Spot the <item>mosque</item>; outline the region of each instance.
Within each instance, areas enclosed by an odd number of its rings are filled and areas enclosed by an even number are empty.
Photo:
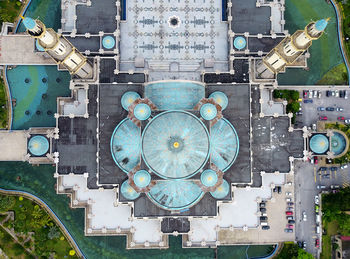
[[[76,0],[62,2],[62,28],[57,32],[45,26],[38,18],[21,17],[27,31],[26,38],[33,48],[25,50],[42,64],[54,61],[59,69],[68,70],[72,77],[70,85],[73,97],[57,99],[56,128],[33,128],[26,130],[23,139],[25,151],[20,158],[33,164],[54,164],[56,168],[57,193],[71,195],[71,208],[85,208],[85,235],[127,235],[127,248],[167,248],[169,235],[183,235],[183,247],[205,247],[229,244],[264,243],[295,240],[294,233],[284,233],[284,227],[271,222],[271,230],[262,230],[259,220],[258,203],[267,201],[275,212],[284,208],[278,208],[272,189],[276,185],[284,185],[293,178],[294,160],[305,160],[314,154],[339,155],[336,145],[330,146],[335,140],[342,144],[340,133],[331,134],[321,133],[311,135],[306,128],[298,129],[291,124],[292,115],[286,113],[286,103],[274,103],[268,96],[278,85],[276,75],[294,67],[305,67],[309,56],[308,49],[326,30],[328,19],[313,21],[291,35],[284,28],[284,1],[213,1],[205,0],[192,3],[183,0],[137,1]],[[247,10],[253,17],[248,24],[236,20],[236,13]]]

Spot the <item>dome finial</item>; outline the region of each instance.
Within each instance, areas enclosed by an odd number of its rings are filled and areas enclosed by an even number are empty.
[[[331,19],[329,18],[325,19],[322,19],[318,20],[315,24],[315,29],[318,31],[324,31],[328,24],[328,21]]]

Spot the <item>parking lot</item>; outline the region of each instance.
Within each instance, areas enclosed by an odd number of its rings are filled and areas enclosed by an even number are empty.
[[[312,126],[318,120],[320,116],[326,116],[328,121],[337,121],[337,117],[343,117],[346,119],[350,119],[350,99],[347,99],[333,96],[329,97],[326,97],[326,90],[321,90],[321,98],[316,97],[310,98],[309,97],[305,98],[303,96],[303,92],[301,89],[300,94],[300,98],[304,99],[301,104],[302,110],[301,109],[302,115],[297,115],[296,122],[296,127],[308,126]],[[322,107],[326,108],[329,107],[333,107],[336,111],[321,111],[317,110],[318,107]],[[337,106],[343,108],[342,112],[336,110]],[[312,100],[312,103],[304,103],[304,100],[308,100]],[[347,90],[348,94],[350,94],[350,90]]]

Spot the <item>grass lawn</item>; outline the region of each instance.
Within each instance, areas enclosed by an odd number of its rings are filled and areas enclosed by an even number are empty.
[[[21,9],[22,4],[20,1],[14,0],[2,0],[4,1],[0,1],[0,28],[2,24],[2,22],[14,22],[16,18],[19,14],[19,12]]]
[[[7,118],[8,114],[7,107],[7,103],[6,101],[7,99],[5,91],[5,86],[2,80],[0,78],[0,128],[6,128],[7,126]]]
[[[29,254],[22,246],[15,243],[11,235],[9,235],[1,226],[0,228],[0,247],[6,254],[9,258],[16,258],[20,259],[35,258]]]
[[[347,82],[347,74],[346,67],[344,63],[343,63],[336,66],[329,71],[323,76],[321,80],[316,83],[319,85],[345,85]]]
[[[331,237],[332,235],[336,235],[338,232],[338,225],[337,221],[333,221],[329,222],[324,222],[324,227],[326,230],[327,235],[322,235],[322,248],[321,259],[331,259],[332,251]]]

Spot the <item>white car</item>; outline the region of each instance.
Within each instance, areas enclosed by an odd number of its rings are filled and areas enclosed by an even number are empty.
[[[311,99],[313,96],[313,91],[312,90],[308,90],[309,98]]]
[[[344,109],[341,107],[337,107],[336,110],[337,111],[343,112]]]
[[[290,192],[286,192],[285,195],[288,196],[292,196],[292,193]]]
[[[318,98],[321,98],[322,96],[321,91],[318,91]]]
[[[286,198],[286,202],[292,202],[292,199],[290,198]]]
[[[343,165],[339,168],[344,169],[348,168],[348,164],[344,164],[346,165]]]
[[[305,211],[302,212],[303,221],[307,221],[307,216]]]
[[[313,97],[316,98],[317,98],[318,94],[318,92],[319,91],[315,90],[313,92]]]
[[[335,97],[339,97],[339,91],[337,90],[335,90]]]
[[[350,124],[350,119],[345,119],[344,123],[345,121],[345,124]]]
[[[317,194],[315,197],[315,204],[317,204],[318,206],[319,202],[319,196]]]

